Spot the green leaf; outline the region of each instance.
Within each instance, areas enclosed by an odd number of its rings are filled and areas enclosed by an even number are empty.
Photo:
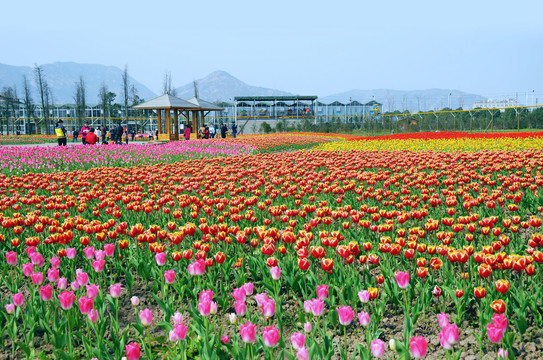
[[[454,360],[459,360],[463,350],[461,347],[459,351],[455,352],[454,356]]]
[[[395,342],[396,350],[399,356],[399,359],[408,360],[411,358],[409,350],[404,344],[395,339],[394,338]]]
[[[16,345],[23,350],[27,357],[29,357],[31,352],[29,346],[22,342],[16,342]]]

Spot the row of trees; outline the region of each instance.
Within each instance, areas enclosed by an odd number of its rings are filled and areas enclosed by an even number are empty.
[[[23,105],[26,118],[32,120],[25,122],[26,127],[23,131],[28,135],[31,131],[30,127],[33,122],[37,128],[49,135],[53,130],[54,120],[51,119],[51,111],[54,107],[53,95],[42,66],[34,65],[34,79],[38,92],[38,103],[42,111],[37,112],[37,106],[33,98],[29,79],[24,75],[22,80],[23,90],[23,99],[19,98],[16,85],[3,87],[0,95],[0,132],[5,130],[9,134],[15,134],[19,129],[16,124],[19,114],[18,109]],[[128,124],[128,109],[144,101],[138,95],[137,89],[130,81],[126,65],[122,74],[121,104],[114,103],[117,95],[109,89],[103,82],[98,93],[98,102],[104,122],[107,118],[116,117],[120,110],[124,110],[124,121]],[[80,127],[86,122],[87,115],[86,110],[88,102],[86,82],[81,75],[74,85],[73,97],[76,122],[72,125]]]

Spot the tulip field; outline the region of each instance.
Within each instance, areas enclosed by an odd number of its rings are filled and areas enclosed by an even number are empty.
[[[543,216],[543,133],[466,134],[441,132],[368,138],[333,134],[279,134],[150,145],[73,146],[65,148],[0,147],[0,359],[375,359],[541,359],[543,355],[543,236],[541,230]]]

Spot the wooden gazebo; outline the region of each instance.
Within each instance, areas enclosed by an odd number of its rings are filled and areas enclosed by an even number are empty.
[[[205,116],[211,111],[222,111],[224,109],[217,106],[204,100],[194,97],[186,101],[177,97],[168,94],[164,94],[156,98],[132,107],[135,109],[150,109],[155,111],[157,115],[158,127],[158,140],[165,141],[172,141],[179,140],[179,114],[185,118],[185,126],[188,126],[190,119],[192,120],[192,126],[191,139],[196,139],[198,128],[205,123]],[[165,113],[164,120],[164,128],[163,126],[162,113],[163,109]],[[173,110],[173,123],[171,120],[171,114]]]

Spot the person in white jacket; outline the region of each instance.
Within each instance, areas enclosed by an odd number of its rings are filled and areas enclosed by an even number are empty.
[[[100,139],[102,135],[101,131],[98,126],[95,130],[95,135],[96,135],[98,139]]]

